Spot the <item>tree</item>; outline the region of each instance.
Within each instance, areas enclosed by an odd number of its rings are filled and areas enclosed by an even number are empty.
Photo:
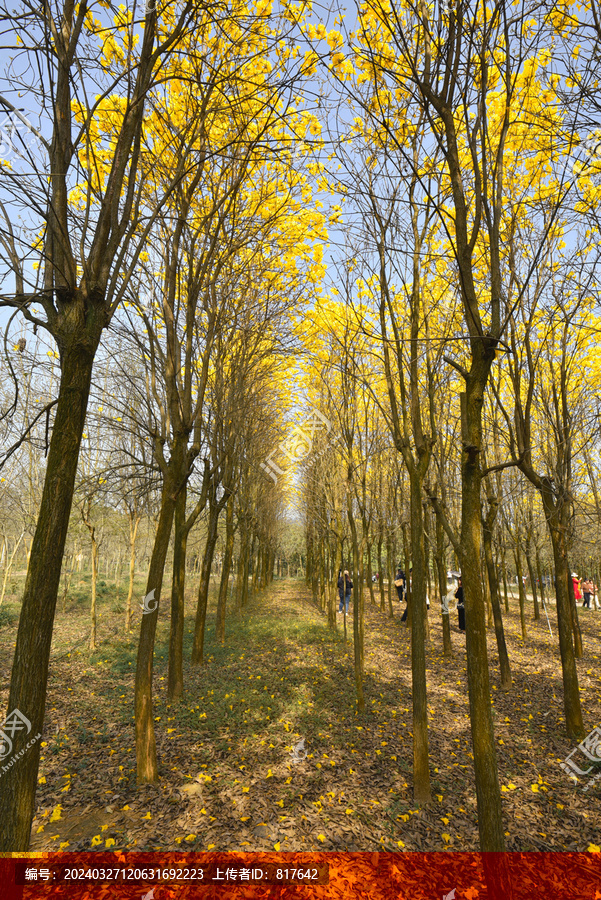
[[[347,72],[349,65],[360,72],[358,80],[370,84],[369,108],[372,119],[377,119],[380,137],[393,145],[427,192],[429,187],[422,174],[424,156],[417,165],[407,138],[411,122],[422,121],[427,134],[423,142],[423,154],[439,153],[444,165],[443,189],[434,202],[442,233],[449,246],[466,329],[456,353],[444,357],[462,377],[465,386],[461,394],[462,486],[461,537],[455,544],[464,577],[469,693],[481,850],[499,851],[505,848],[490,697],[484,599],[481,577],[481,500],[483,433],[482,412],[485,392],[511,310],[504,298],[508,269],[503,246],[508,154],[526,139],[522,124],[528,119],[530,141],[537,127],[542,138],[554,118],[541,109],[532,72],[543,31],[525,26],[533,8],[526,2],[517,8],[501,2],[492,9],[462,3],[428,7],[410,2],[384,5],[375,0],[364,5],[349,59],[339,52],[334,71]],[[537,178],[531,176],[526,189],[536,190]]]
[[[15,279],[14,292],[1,298],[0,305],[16,308],[36,328],[46,329],[57,344],[61,376],[46,469],[45,482],[26,581],[11,680],[9,709],[20,709],[38,732],[43,726],[49,654],[62,561],[94,361],[100,338],[121,300],[122,274],[130,269],[138,254],[135,228],[140,216],[139,166],[146,97],[156,73],[158,59],[166,59],[183,33],[186,13],[157,41],[156,10],[149,10],[138,49],[133,19],[116,10],[118,24],[105,33],[99,59],[97,38],[102,29],[90,16],[87,4],[60,4],[17,13],[15,51],[24,62],[23,72],[34,73],[35,83],[27,84],[28,96],[37,103],[41,116],[52,111],[42,127],[48,138],[37,130],[39,158],[28,152],[22,165],[2,163],[5,196],[10,196],[10,215],[3,205],[5,260]],[[4,779],[0,801],[0,847],[5,850],[26,850],[29,842],[40,750],[39,743],[18,759],[11,779]],[[18,235],[10,220],[17,221],[16,209],[25,206],[34,223]],[[90,79],[96,79],[99,97],[89,109],[85,100]],[[99,119],[108,127],[99,143],[96,130]],[[15,114],[15,105],[3,95],[2,106]],[[74,129],[73,107],[79,108],[79,126]],[[20,732],[14,747],[18,753],[25,738]],[[37,276],[31,274],[31,261],[38,264]],[[32,259],[31,232],[36,236]],[[38,73],[47,73],[40,85]]]

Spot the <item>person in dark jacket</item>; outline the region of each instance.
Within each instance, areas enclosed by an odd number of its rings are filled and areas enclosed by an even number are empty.
[[[399,602],[402,602],[404,598],[405,586],[405,574],[403,570],[399,567],[396,574],[395,581],[395,586],[397,591]]]
[[[455,592],[455,597],[457,601],[458,625],[460,631],[465,631],[465,618],[464,597],[464,593],[462,584],[462,580],[461,576],[458,580],[458,586]]]
[[[349,576],[349,572],[345,569],[344,576],[344,595],[346,611],[346,614],[348,614],[351,592],[353,587],[353,583]],[[342,611],[342,603],[339,610]]]
[[[349,575],[348,570],[344,570],[344,575],[340,574],[338,579],[339,605],[338,613],[343,611],[343,602],[346,601],[346,611],[348,614],[348,610],[350,601],[351,592],[353,585]]]
[[[395,580],[395,586],[397,591],[399,602],[405,601],[407,604],[406,577],[404,572],[399,566]],[[408,614],[408,605],[406,605],[401,618],[401,622],[406,622]]]

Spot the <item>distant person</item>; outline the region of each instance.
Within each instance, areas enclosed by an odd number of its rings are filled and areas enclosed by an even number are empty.
[[[456,607],[458,615],[458,626],[460,631],[465,631],[465,619],[464,596],[464,592],[462,584],[462,580],[461,576],[458,580],[458,586],[455,592],[455,597],[457,602]]]
[[[401,622],[406,622],[408,614],[408,610],[406,586],[406,577],[404,572],[399,566],[394,583],[397,591],[399,602],[402,603],[405,599],[406,605],[401,618]]]
[[[340,612],[342,611],[342,607],[344,600],[344,580],[341,568],[339,571],[337,584],[339,596],[339,607],[338,611]]]
[[[583,604],[583,608],[586,608],[590,609],[590,602],[591,598],[592,586],[590,579],[588,577],[582,582]]]
[[[441,603],[441,611],[442,615],[449,615],[449,605],[455,597],[455,589],[452,584],[445,596],[443,596]]]
[[[576,572],[573,572],[571,578],[572,576],[573,587],[574,591],[574,595],[576,602],[582,599],[582,594],[580,584],[581,586],[581,582],[578,577]]]
[[[348,570],[345,570],[343,583],[344,587],[344,599],[346,614],[348,614],[348,611],[350,602],[351,592],[353,587],[353,583],[350,578]],[[343,604],[342,597],[339,608],[339,612],[343,612]]]
[[[408,617],[408,596],[410,592],[412,595],[412,578],[410,574],[408,581],[405,578],[405,599],[407,604],[402,615],[401,620],[403,622],[407,621]]]
[[[401,568],[399,567],[397,571],[394,583],[397,591],[399,602],[402,602],[404,598],[405,588],[405,574]]]

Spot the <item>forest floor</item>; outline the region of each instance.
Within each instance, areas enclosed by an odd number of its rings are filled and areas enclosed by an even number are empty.
[[[167,703],[168,603],[161,606],[156,643],[154,713],[160,776],[157,786],[136,787],[133,715],[134,678],[140,611],[136,608],[136,626],[129,636],[123,632],[123,603],[108,584],[100,582],[99,647],[92,655],[87,649],[89,587],[84,580],[57,613],[31,850],[272,850],[427,851],[479,849],[466,675],[465,636],[452,627],[453,658],[443,657],[441,619],[433,605],[429,613],[431,640],[427,653],[432,802],[418,810],[412,800],[411,675],[409,633],[400,621],[398,601],[391,621],[365,598],[365,714],[357,715],[355,704],[351,612],[347,645],[340,630],[333,634],[300,581],[285,580],[254,598],[248,608],[228,621],[226,645],[220,647],[214,640],[214,609],[210,607],[203,668],[189,666],[194,610],[193,594],[188,600],[185,633],[185,694],[178,704]],[[522,642],[516,601],[504,618],[514,686],[511,692],[501,693],[494,632],[489,629],[489,651],[497,752],[508,850],[582,850],[601,843],[601,778],[585,792],[590,776],[574,784],[559,765],[576,745],[565,737],[562,686],[554,607],[551,616],[552,639],[544,616],[536,622],[529,618],[527,641]],[[586,652],[578,667],[586,732],[601,724],[601,612],[579,610]],[[5,710],[18,610],[16,592],[0,610],[0,699]],[[585,770],[589,764],[579,750],[573,759]]]

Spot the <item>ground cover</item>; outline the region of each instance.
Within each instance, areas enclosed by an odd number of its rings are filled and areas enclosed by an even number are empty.
[[[409,633],[399,620],[398,603],[392,622],[367,601],[365,609],[365,714],[356,714],[351,640],[345,645],[341,632],[331,633],[301,581],[286,580],[257,596],[243,613],[228,620],[226,645],[216,644],[211,624],[208,628],[205,665],[197,670],[185,665],[185,695],[177,705],[166,702],[169,608],[161,608],[155,663],[155,720],[161,779],[158,785],[136,788],[132,709],[137,633],[123,634],[122,598],[110,583],[99,590],[99,649],[90,656],[86,646],[87,613],[85,580],[59,611],[53,645],[41,766],[31,850],[351,850],[477,850],[477,823],[468,706],[464,635],[453,630],[454,657],[443,658],[440,617],[430,609],[431,640],[428,651],[429,733],[433,800],[420,810],[412,803],[412,755]],[[573,784],[559,764],[575,746],[565,737],[556,629],[551,611],[552,638],[545,618],[528,622],[528,640],[522,641],[516,602],[505,622],[514,683],[512,692],[501,693],[493,632],[489,633],[493,705],[508,850],[585,850],[601,843],[601,779],[585,793],[586,778]],[[601,612],[581,610],[585,655],[578,665],[587,732],[601,723]],[[4,605],[0,627],[1,702],[6,703],[17,619],[16,595]],[[185,657],[189,660],[194,612],[192,593],[187,606]]]

